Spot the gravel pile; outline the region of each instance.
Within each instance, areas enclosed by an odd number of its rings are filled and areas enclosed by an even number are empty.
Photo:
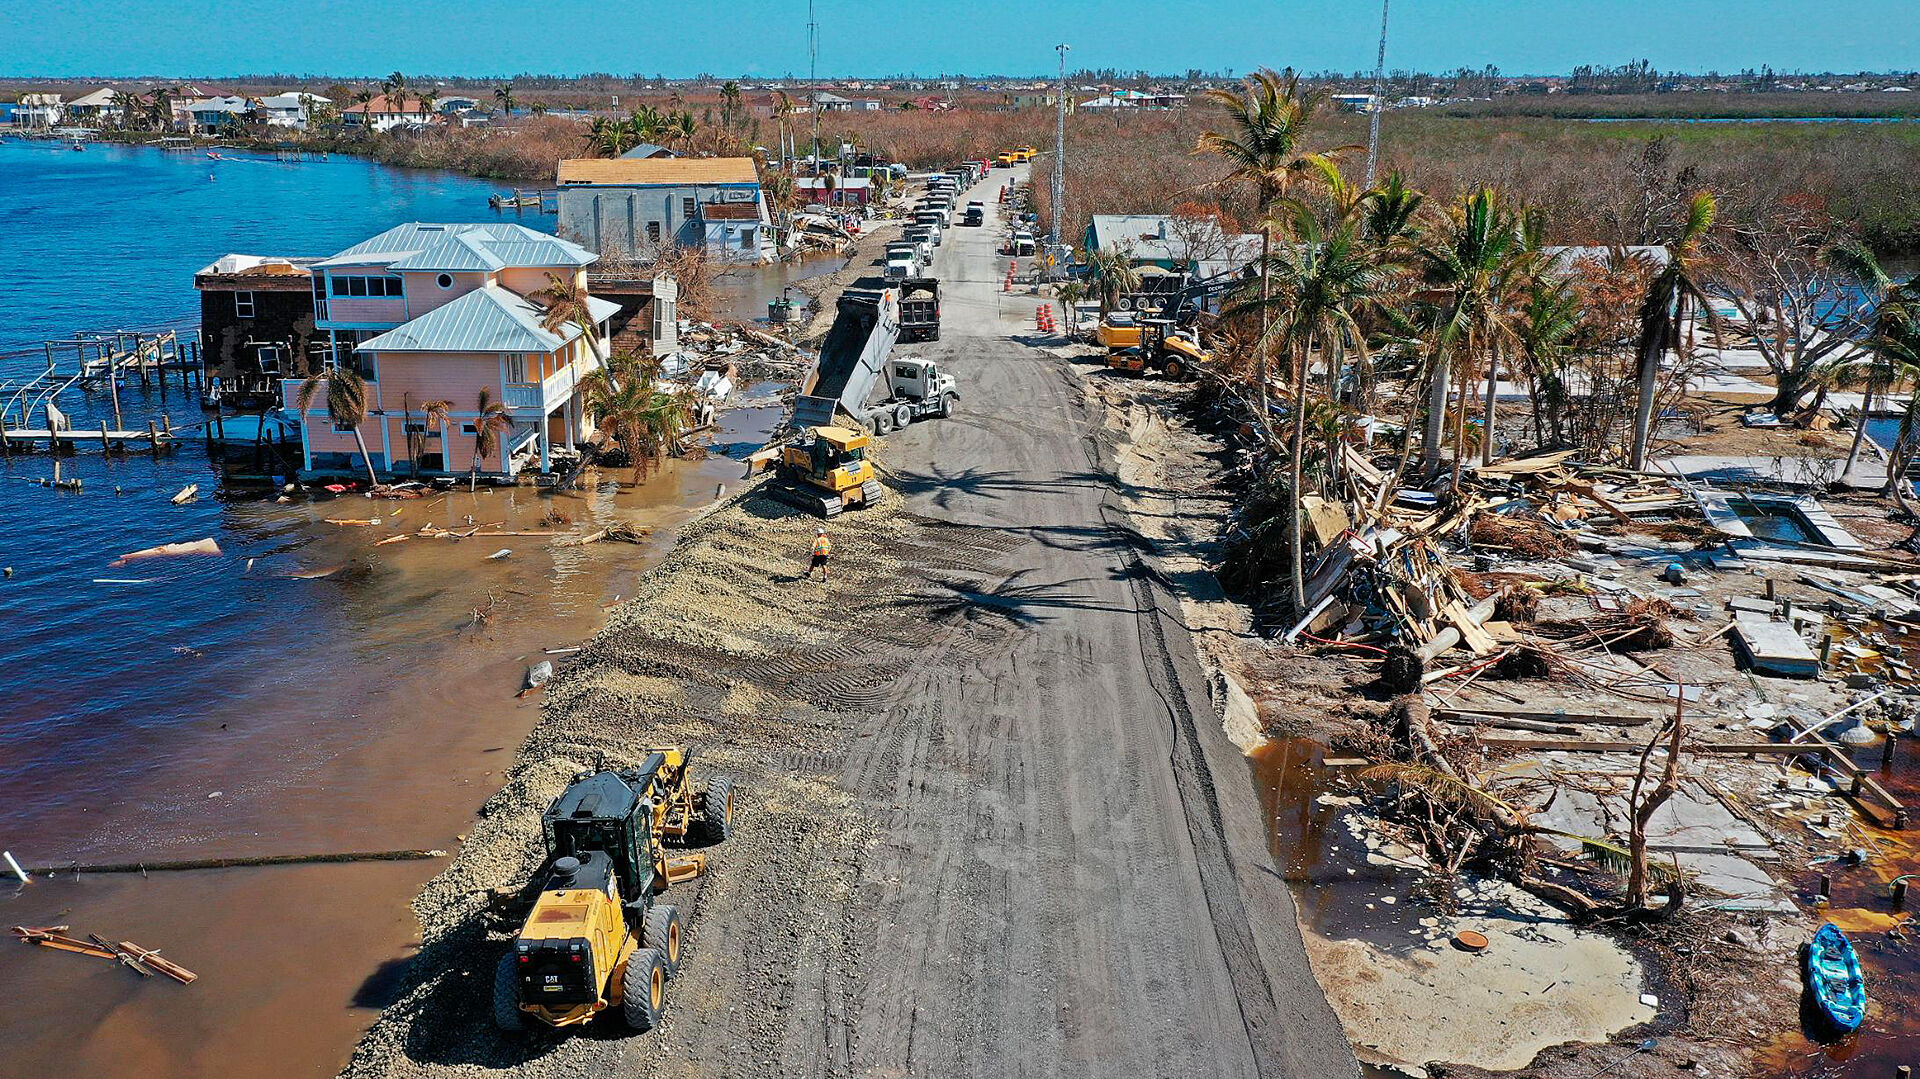
[[[547,690],[543,718],[522,747],[502,789],[488,801],[455,861],[414,902],[424,939],[403,993],[366,1035],[343,1074],[356,1078],[494,1074],[508,1067],[518,1076],[694,1074],[687,1046],[697,1043],[710,1066],[716,1044],[731,1047],[727,1075],[775,1074],[772,1047],[789,1035],[785,1001],[798,981],[840,986],[847,1002],[861,979],[850,898],[875,831],[870,812],[833,781],[860,709],[878,697],[904,659],[940,630],[919,577],[902,570],[946,539],[921,537],[928,526],[898,513],[898,498],[836,518],[828,527],[836,545],[830,586],[801,579],[816,520],[749,488],[686,527],[677,546]],[[498,1034],[490,1021],[492,970],[517,926],[487,913],[487,891],[525,883],[541,861],[538,815],[580,770],[637,762],[651,744],[693,746],[697,783],[729,775],[742,789],[736,837],[710,850],[710,873],[667,894],[689,919],[687,963],[671,987],[666,1023],[653,1034],[634,1038],[610,1020],[567,1033]]]

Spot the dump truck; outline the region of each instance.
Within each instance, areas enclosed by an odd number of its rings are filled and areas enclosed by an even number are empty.
[[[632,1030],[647,1031],[657,1025],[665,1007],[665,984],[679,969],[683,925],[677,908],[656,898],[671,885],[705,872],[705,855],[667,857],[664,840],[719,842],[733,834],[734,786],[722,778],[695,794],[689,776],[690,754],[683,746],[650,748],[638,768],[581,773],[541,816],[545,855],[533,904],[494,976],[493,1019],[502,1030],[519,1031],[531,1020],[559,1029],[585,1024],[606,1010],[616,1010]]]
[[[900,339],[907,341],[938,341],[940,337],[940,322],[939,281],[933,277],[910,276],[898,283],[900,318]]]
[[[815,367],[803,379],[792,422],[796,429],[831,426],[841,414],[851,418],[858,427],[880,435],[919,419],[948,415],[959,395],[955,379],[936,364],[912,359],[906,367],[889,368],[892,350],[905,325],[912,325],[916,336],[928,329],[923,306],[904,316],[902,294],[918,306],[930,297],[934,303],[931,331],[937,335],[939,318],[937,280],[923,279],[903,289],[886,288],[886,282],[866,278],[844,291],[838,301],[835,322],[821,348]]]

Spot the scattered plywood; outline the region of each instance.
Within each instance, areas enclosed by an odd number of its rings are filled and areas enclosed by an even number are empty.
[[[1819,671],[1819,660],[1810,647],[1787,623],[1737,617],[1734,627],[1734,638],[1747,663],[1756,671],[1792,677],[1815,677]]]

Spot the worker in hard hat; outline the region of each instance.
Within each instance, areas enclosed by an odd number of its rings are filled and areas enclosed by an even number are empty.
[[[824,584],[828,579],[828,560],[833,548],[827,534],[824,526],[817,528],[812,544],[810,564],[806,577],[811,580],[813,570],[818,569]]]

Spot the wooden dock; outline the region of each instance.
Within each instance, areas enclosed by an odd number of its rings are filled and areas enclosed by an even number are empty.
[[[137,446],[156,456],[179,440],[165,411],[142,429],[127,420],[120,397],[121,385],[136,378],[142,385],[157,385],[162,403],[166,400],[169,374],[179,374],[182,392],[190,392],[201,368],[198,333],[163,330],[76,333],[73,338],[45,342],[46,368],[26,378],[0,384],[0,456],[45,449],[56,456],[77,451],[83,443],[97,443],[104,452],[125,452]],[[111,423],[103,417],[95,426],[77,427],[70,421],[65,394],[88,394],[104,387],[111,402]]]

